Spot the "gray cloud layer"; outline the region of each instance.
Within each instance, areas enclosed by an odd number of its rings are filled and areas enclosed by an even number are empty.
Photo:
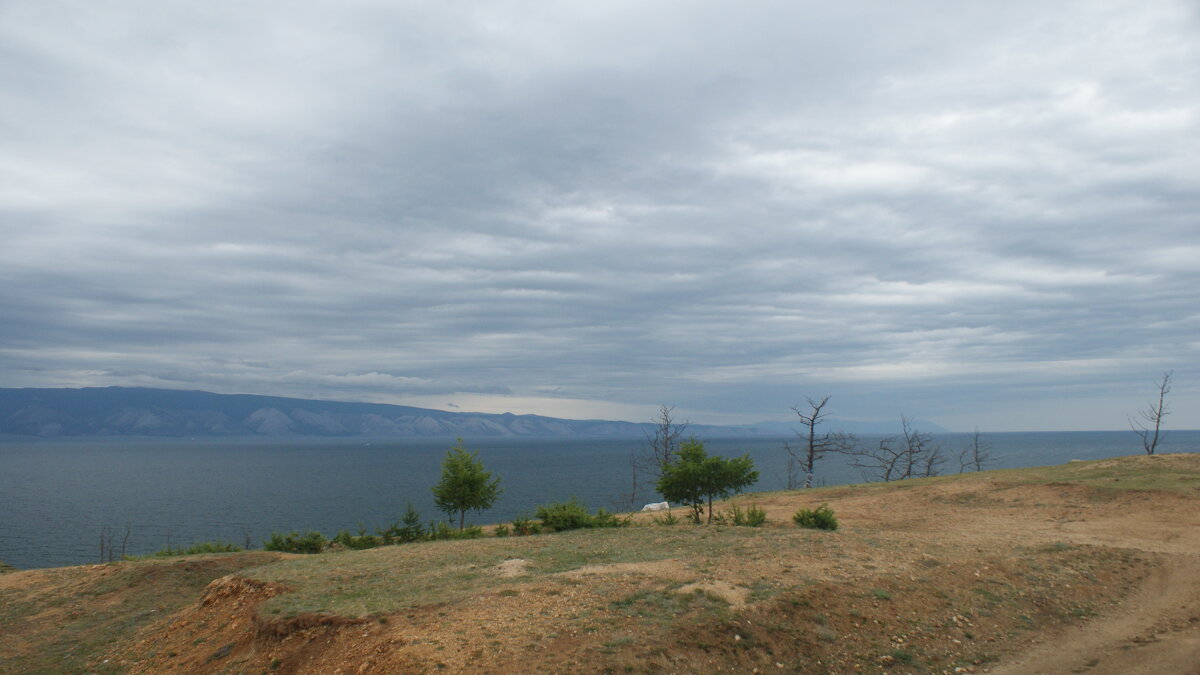
[[[1200,14],[1185,2],[841,3],[489,3],[476,7],[364,2],[235,5],[33,2],[0,5],[0,281],[0,376],[8,387],[139,384],[587,416],[648,417],[657,402],[674,402],[698,422],[778,418],[804,396],[833,393],[842,417],[881,418],[906,412],[960,428],[1120,428],[1166,368],[1176,371],[1175,426],[1200,426]]]

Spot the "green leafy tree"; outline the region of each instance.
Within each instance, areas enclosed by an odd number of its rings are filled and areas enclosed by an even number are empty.
[[[462,447],[462,439],[458,439],[457,443],[449,450],[442,464],[442,474],[439,482],[432,490],[437,507],[452,518],[455,513],[459,514],[460,532],[465,529],[465,514],[467,510],[482,511],[491,507],[501,493],[498,478],[492,479],[490,472],[484,470],[482,463],[478,459],[478,453],[469,451]]]
[[[682,503],[692,509],[692,519],[700,523],[706,504],[708,513],[707,522],[711,523],[713,516],[712,504],[715,498],[724,498],[741,491],[757,482],[759,475],[748,455],[737,458],[727,458],[708,455],[701,441],[691,438],[681,444],[676,461],[664,469],[656,487],[665,499]]]

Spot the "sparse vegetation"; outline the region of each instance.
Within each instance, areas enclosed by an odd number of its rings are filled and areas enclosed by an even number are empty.
[[[141,559],[153,557],[159,558],[203,554],[238,552],[243,550],[241,546],[232,543],[216,541],[208,541],[204,542],[196,542],[185,548],[178,548],[167,546],[154,553],[147,556],[127,557],[127,559]]]
[[[527,515],[522,515],[512,521],[512,531],[515,536],[526,536],[540,534],[542,531],[541,523]]]
[[[263,550],[294,553],[313,554],[320,553],[329,542],[322,533],[315,531],[310,531],[303,535],[295,531],[286,534],[272,533],[269,539],[264,543]]]
[[[744,510],[734,503],[724,512],[717,515],[716,519],[719,524],[723,524],[736,526],[759,527],[766,523],[767,517],[766,511],[756,505],[752,505]]]
[[[651,516],[651,520],[655,525],[664,526],[674,526],[680,523],[682,521],[669,510],[665,513]]]
[[[430,522],[425,537],[428,541],[456,540],[461,539],[472,539],[482,537],[484,534],[482,526],[471,526],[456,530],[449,524],[443,521]]]
[[[353,535],[347,530],[342,530],[338,532],[330,543],[335,544],[346,549],[357,550],[361,550],[378,547],[382,544],[382,538],[374,535],[367,534],[360,526],[359,535]]]
[[[105,652],[130,639],[138,630],[194,603],[207,585],[215,579],[270,562],[276,555],[260,552],[236,553],[204,559],[173,560],[151,557],[134,562],[121,562],[104,568],[76,567],[53,568],[37,571],[36,586],[10,585],[0,590],[0,673],[114,673],[126,670],[103,662]],[[174,659],[174,648],[163,651],[163,657]],[[54,591],[48,594],[40,592],[43,584]],[[36,615],[42,617],[41,621],[28,620]]]

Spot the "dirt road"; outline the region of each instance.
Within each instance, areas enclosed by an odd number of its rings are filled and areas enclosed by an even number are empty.
[[[1184,554],[1161,554],[1156,561],[1158,565],[1151,577],[1109,616],[1093,620],[1085,626],[1071,629],[992,671],[997,675],[1084,673],[1095,675],[1127,675],[1143,673],[1147,675],[1200,675],[1200,556]]]
[[[1200,515],[1193,502],[1182,500],[1157,503],[1152,510],[1100,508],[1080,519],[1060,518],[1046,533],[1073,543],[1101,545],[1153,553],[1156,566],[1152,574],[1115,609],[1081,627],[1072,628],[992,670],[996,675],[1021,675],[1067,673],[1086,673],[1090,675],[1200,675]]]

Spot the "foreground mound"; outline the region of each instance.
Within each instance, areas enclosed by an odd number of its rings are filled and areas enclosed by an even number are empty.
[[[519,538],[442,542],[309,556],[266,557],[260,553],[164,563],[144,562],[10,574],[0,578],[6,625],[16,629],[0,637],[0,654],[26,647],[0,667],[48,666],[31,655],[47,645],[75,649],[80,667],[132,672],[604,672],[859,672],[1071,672],[1188,672],[1200,656],[1200,455],[1129,458],[907,482],[744,496],[740,501],[765,507],[770,519],[764,528],[644,526]],[[118,623],[130,628],[106,647],[76,639],[52,619],[72,615],[49,599],[65,592],[82,612],[99,612],[100,587],[127,611],[96,615],[93,632]],[[792,512],[828,501],[843,525],[836,533],[796,529],[790,522]],[[180,566],[209,565],[204,575]],[[9,598],[25,603],[10,614]],[[188,584],[169,581],[190,573]]]

